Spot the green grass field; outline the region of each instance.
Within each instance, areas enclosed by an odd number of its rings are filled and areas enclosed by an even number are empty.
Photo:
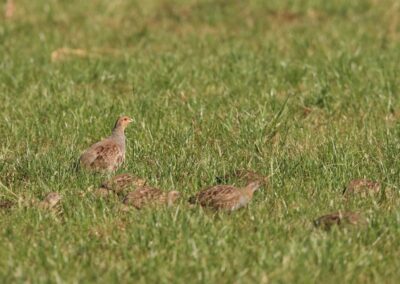
[[[399,160],[400,140],[400,6],[397,0],[368,0],[230,1],[226,0],[76,1],[16,0],[13,17],[0,16],[0,199],[18,202],[12,209],[0,209],[0,283],[63,283],[395,283],[400,279],[400,164]],[[92,143],[109,134],[117,117],[123,113],[135,119],[126,131],[128,147],[126,162],[118,172],[130,172],[148,179],[150,184],[167,190],[174,189],[182,192],[183,198],[177,207],[121,213],[119,199],[100,200],[92,192],[105,177],[74,170],[74,164],[82,151]],[[249,207],[232,214],[216,214],[186,205],[187,198],[202,187],[215,184],[215,177],[229,173],[236,169],[249,169],[271,176],[269,184],[256,194]],[[324,231],[313,228],[312,219],[337,210],[361,211],[368,219],[368,228]],[[385,191],[380,197],[344,199],[341,193],[348,182],[356,177],[380,181]],[[51,190],[63,194],[61,216],[26,205],[32,199],[41,199]],[[84,49],[86,54],[51,61],[51,53],[60,48]]]

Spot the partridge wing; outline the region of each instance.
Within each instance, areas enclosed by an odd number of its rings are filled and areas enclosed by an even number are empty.
[[[103,145],[96,147],[95,152],[96,158],[90,163],[90,167],[94,169],[101,170],[106,170],[113,171],[117,169],[122,163],[124,158],[121,149],[114,143],[108,143]]]
[[[102,187],[107,188],[107,189],[117,191],[125,189],[133,183],[133,176],[132,176],[129,174],[119,174],[121,175],[117,175],[110,179],[102,183]]]
[[[140,209],[144,206],[151,203],[157,203],[161,202],[164,195],[162,191],[156,188],[146,187],[140,187],[134,191],[128,194],[128,195],[125,199],[124,203],[126,204],[133,205],[135,208]]]
[[[232,194],[236,192],[237,190],[235,187],[227,185],[219,185],[211,187],[210,187],[203,190],[199,192],[196,196],[196,201],[202,206],[209,206],[213,207],[217,206],[217,207],[226,200],[228,200]]]

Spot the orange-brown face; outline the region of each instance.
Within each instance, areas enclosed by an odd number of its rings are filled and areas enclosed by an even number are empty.
[[[116,123],[116,127],[123,127],[125,129],[128,125],[129,124],[134,121],[129,117],[127,116],[123,116],[119,118]]]

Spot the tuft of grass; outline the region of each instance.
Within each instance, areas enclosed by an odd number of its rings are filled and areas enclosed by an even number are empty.
[[[400,136],[399,107],[399,4],[393,0],[324,1],[320,0],[288,1],[182,1],[178,0],[124,1],[22,1],[15,1],[13,16],[0,15],[0,199],[15,202],[11,208],[0,208],[0,282],[45,282],[226,283],[313,282],[396,283],[399,278],[400,214],[399,190],[400,170],[398,159]],[[127,160],[120,172],[129,172],[145,178],[154,186],[182,191],[183,199],[175,208],[121,212],[119,198],[100,200],[92,193],[105,177],[75,171],[74,165],[82,150],[110,132],[115,119],[122,114],[131,115],[136,120],[127,130]],[[188,206],[186,199],[202,187],[214,184],[216,176],[223,176],[238,169],[249,169],[270,177],[269,185],[258,192],[249,207],[233,214],[216,214]],[[362,230],[334,229],[329,232],[314,229],[311,221],[322,215],[339,210],[359,211],[368,219],[368,226]],[[376,198],[344,198],[341,194],[348,182],[357,178],[365,178],[381,182],[384,194]],[[29,200],[42,198],[52,190],[63,194],[62,214],[55,214],[26,205]],[[56,61],[52,60],[52,53],[62,50],[82,50]]]

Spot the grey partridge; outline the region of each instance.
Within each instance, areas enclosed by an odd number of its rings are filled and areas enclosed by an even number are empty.
[[[126,146],[125,143],[125,135],[124,131],[127,126],[132,122],[132,119],[126,116],[121,116],[117,121],[113,129],[111,136],[94,144],[85,151],[80,157],[80,164],[83,168],[97,172],[108,173],[116,171],[121,165],[125,159]]]
[[[199,204],[203,207],[208,207],[216,210],[233,211],[244,207],[252,200],[254,192],[261,186],[261,181],[253,181],[246,186],[242,188],[238,188],[231,185],[218,185],[207,188],[202,190],[195,195],[190,198],[189,202],[193,204]]]
[[[136,209],[140,209],[146,206],[155,205],[166,205],[170,206],[174,204],[178,199],[180,197],[180,193],[178,191],[174,191],[166,192],[159,189],[147,186],[142,186],[131,192],[126,196],[123,202],[126,205],[130,205],[136,208]]]
[[[367,223],[366,219],[360,214],[355,212],[347,211],[343,212],[339,211],[340,212],[335,212],[330,214],[324,215],[320,217],[313,221],[315,227],[321,228],[325,230],[330,230],[333,226],[346,227],[354,227],[359,226],[366,225]]]
[[[124,194],[127,190],[136,188],[144,186],[146,182],[146,180],[127,173],[123,174],[120,174],[113,177],[107,180],[102,183],[100,188],[97,190],[97,194],[101,196],[107,196],[111,193],[120,194]]]
[[[44,199],[44,200],[39,203],[39,207],[45,209],[51,209],[58,205],[62,198],[60,194],[56,192],[50,192]]]
[[[381,186],[379,182],[372,181],[367,179],[355,179],[350,182],[347,187],[344,191],[343,193],[345,196],[354,195],[352,194],[358,195],[364,197],[371,196],[379,193],[381,189]]]
[[[15,202],[8,200],[4,200],[0,199],[0,209],[8,209],[12,208],[15,204]]]

